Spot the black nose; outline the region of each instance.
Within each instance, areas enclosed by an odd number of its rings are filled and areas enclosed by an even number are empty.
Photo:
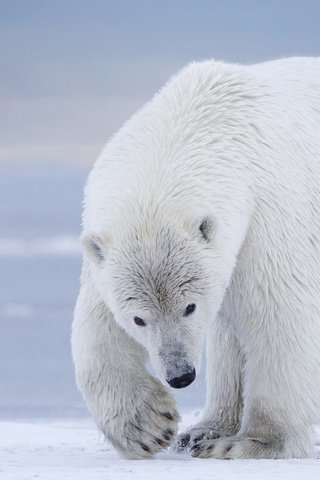
[[[172,378],[174,379],[167,380],[171,387],[181,389],[179,388],[184,388],[191,384],[194,380],[196,376],[196,372],[194,368],[191,372],[181,375],[183,376]]]

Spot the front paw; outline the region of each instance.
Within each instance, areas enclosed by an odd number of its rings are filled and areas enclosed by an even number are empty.
[[[150,457],[156,453],[172,444],[177,433],[178,422],[180,418],[173,398],[160,382],[153,380],[150,387],[145,391],[142,399],[139,395],[137,406],[125,415],[119,413],[113,422],[112,428],[108,427],[107,437],[121,454],[127,458],[136,459]]]

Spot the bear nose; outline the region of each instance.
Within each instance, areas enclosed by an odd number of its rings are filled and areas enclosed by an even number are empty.
[[[184,388],[191,384],[194,380],[196,376],[196,372],[194,368],[191,372],[183,374],[182,376],[173,378],[169,380],[167,380],[171,387],[181,389],[179,388]]]

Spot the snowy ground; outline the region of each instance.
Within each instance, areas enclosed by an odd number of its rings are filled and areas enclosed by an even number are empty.
[[[130,479],[145,480],[169,480],[173,479],[194,480],[218,479],[229,480],[265,480],[269,479],[304,480],[320,480],[320,459],[288,460],[203,460],[165,452],[157,455],[156,459],[135,461],[120,458],[112,446],[104,442],[101,435],[96,429],[92,422],[87,419],[66,421],[39,420],[32,422],[0,422],[0,480],[29,480],[33,479],[48,480],[114,480]],[[195,421],[194,415],[184,415],[183,425],[187,426]],[[317,449],[317,456],[320,457],[320,440]]]

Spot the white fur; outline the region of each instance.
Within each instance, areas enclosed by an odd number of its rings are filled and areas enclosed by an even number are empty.
[[[309,456],[313,449],[313,423],[319,418],[320,396],[320,214],[320,59],[292,58],[250,66],[232,65],[211,61],[189,65],[175,76],[156,96],[131,118],[106,146],[91,172],[86,190],[83,230],[85,256],[81,289],[74,318],[72,344],[78,384],[97,423],[120,451],[133,458],[147,456],[173,441],[178,417],[175,405],[167,389],[148,374],[143,364],[148,354],[163,384],[168,374],[178,375],[189,365],[198,366],[204,338],[207,334],[208,370],[207,403],[201,423],[179,440],[180,449],[187,445],[192,455],[222,458],[272,458]],[[203,219],[208,219],[210,226],[206,239],[199,229]],[[189,303],[196,303],[196,311],[188,317],[183,316]],[[146,320],[147,326],[141,328],[133,322],[134,315]],[[166,431],[168,436],[163,445],[155,441]]]

